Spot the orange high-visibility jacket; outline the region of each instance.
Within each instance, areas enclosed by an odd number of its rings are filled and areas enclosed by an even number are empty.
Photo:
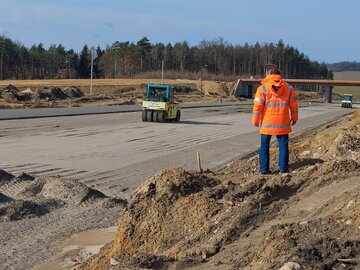
[[[292,131],[290,121],[298,121],[298,98],[293,87],[282,80],[280,75],[269,75],[262,81],[262,85],[257,88],[256,95],[254,101],[252,120],[253,124],[260,124],[260,133],[270,135],[281,135],[290,133]],[[277,92],[273,89],[272,85],[280,87]],[[289,114],[291,111],[291,117]]]

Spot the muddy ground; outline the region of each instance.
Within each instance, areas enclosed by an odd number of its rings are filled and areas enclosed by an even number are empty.
[[[128,206],[122,211],[114,241],[103,247],[99,253],[82,264],[78,269],[251,269],[360,269],[360,216],[359,212],[360,194],[360,111],[336,123],[330,124],[315,133],[299,135],[291,141],[291,174],[280,174],[276,165],[277,148],[271,150],[271,160],[272,174],[264,177],[258,173],[258,159],[256,155],[233,162],[217,172],[206,171],[202,173],[175,168],[162,171],[149,179],[134,193]]]

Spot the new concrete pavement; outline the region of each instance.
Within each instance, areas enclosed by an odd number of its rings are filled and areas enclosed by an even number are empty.
[[[101,114],[120,113],[142,111],[141,105],[115,105],[113,106],[100,106],[94,107],[90,106],[84,107],[53,108],[37,108],[15,109],[4,109],[0,110],[0,120],[28,119],[37,118],[57,117],[68,116],[91,115]],[[214,107],[222,107],[237,106],[240,104],[246,105],[250,105],[253,101],[247,101],[245,102],[241,102],[207,103],[187,103],[181,104],[181,107],[185,109],[197,108]]]

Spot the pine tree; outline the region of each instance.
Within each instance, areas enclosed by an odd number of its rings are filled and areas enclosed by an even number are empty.
[[[84,46],[80,54],[79,64],[78,69],[78,74],[80,78],[90,78],[90,72],[91,58],[89,49],[87,45],[84,45]]]

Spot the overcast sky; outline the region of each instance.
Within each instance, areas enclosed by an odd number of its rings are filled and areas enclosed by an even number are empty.
[[[257,42],[263,43],[276,42],[281,39],[287,44],[294,46],[314,60],[328,63],[342,61],[360,61],[360,0],[354,0],[274,0],[268,1],[256,0],[102,0],[0,0],[0,34],[22,43],[27,47],[42,42],[47,47],[52,44],[62,44],[67,49],[74,49],[79,52],[85,43],[90,46],[99,45],[103,48],[117,41],[129,41],[136,42],[144,36],[148,37],[152,43],[160,42],[167,43],[187,40],[191,45],[196,45],[202,40],[212,40],[218,37],[222,37],[230,43],[242,45],[246,42],[253,44]]]

